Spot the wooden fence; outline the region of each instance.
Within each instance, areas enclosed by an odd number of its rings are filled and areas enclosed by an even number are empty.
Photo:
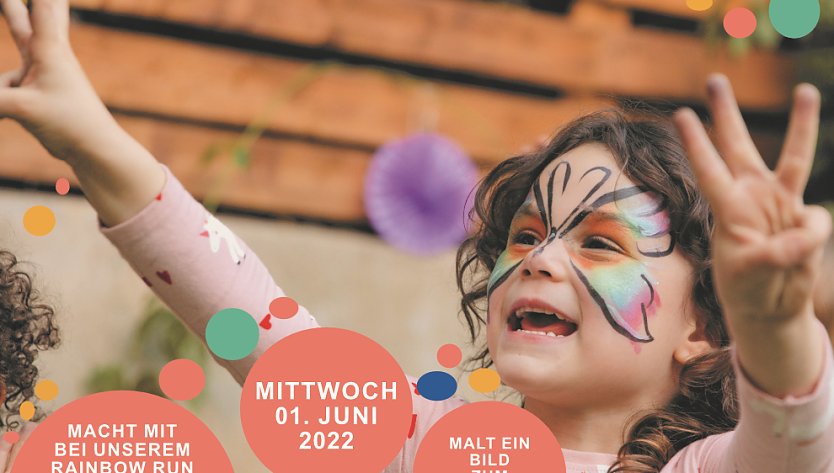
[[[236,174],[223,184],[223,205],[253,211],[343,223],[363,223],[362,182],[371,154],[379,145],[428,124],[459,142],[484,169],[580,113],[611,105],[623,97],[670,103],[703,104],[703,81],[711,70],[729,74],[745,112],[764,117],[780,116],[787,108],[793,60],[784,54],[755,51],[736,59],[690,32],[634,25],[635,10],[696,21],[706,15],[688,10],[684,0],[575,0],[563,16],[509,4],[461,0],[71,0],[76,17],[71,31],[73,47],[100,95],[126,129],[171,168],[198,197],[219,186],[220,162],[208,167],[199,160],[211,146],[233,139],[249,124],[259,120],[267,131],[252,148],[251,171]],[[70,173],[67,167],[52,159],[14,123],[0,123],[0,179],[47,184]],[[0,69],[16,68],[19,58],[4,26]],[[758,140],[771,146],[779,136],[769,129],[754,130]]]

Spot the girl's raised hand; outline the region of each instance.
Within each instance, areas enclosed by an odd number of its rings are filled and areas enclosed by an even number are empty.
[[[716,285],[724,310],[737,315],[771,322],[793,317],[811,307],[811,292],[819,264],[818,260],[830,230],[830,218],[825,209],[803,205],[802,196],[810,170],[816,146],[820,101],[819,93],[812,85],[804,84],[797,87],[786,140],[775,172],[768,169],[755,148],[738,108],[728,81],[724,76],[714,75],[709,80],[710,109],[714,120],[718,151],[713,146],[699,120],[691,110],[681,110],[675,119],[700,185],[711,205],[715,218],[715,232],[713,236],[713,260]]]
[[[789,372],[771,376],[767,371],[782,367],[786,372],[801,360],[795,345],[801,343],[818,347],[812,331],[806,330],[813,321],[812,290],[819,271],[822,249],[830,233],[831,218],[823,208],[803,205],[802,197],[815,152],[819,120],[820,94],[812,85],[804,84],[797,86],[785,143],[775,171],[770,171],[757,152],[741,115],[728,80],[723,75],[713,75],[708,81],[709,103],[714,122],[717,150],[710,141],[698,117],[689,109],[678,111],[675,120],[699,183],[713,210],[715,226],[712,242],[713,274],[717,292],[729,326],[740,346],[741,356],[753,354],[750,364],[763,378],[770,378],[770,391],[791,390],[802,384],[800,377],[791,381]],[[814,380],[818,370],[809,375]]]
[[[69,9],[67,0],[31,0],[31,14],[22,0],[0,0],[5,20],[20,54],[22,63],[20,68],[0,74],[0,118],[9,117],[19,122],[31,133],[57,158],[69,161],[83,152],[97,136],[116,123],[97,95],[86,77],[69,44]]]

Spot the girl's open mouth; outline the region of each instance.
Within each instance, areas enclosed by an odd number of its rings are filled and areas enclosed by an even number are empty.
[[[531,308],[520,308],[510,315],[508,319],[508,323],[510,331],[516,331],[533,334],[557,338],[566,337],[574,333],[577,329],[577,325],[565,319],[554,313],[542,312],[541,309],[535,310]]]

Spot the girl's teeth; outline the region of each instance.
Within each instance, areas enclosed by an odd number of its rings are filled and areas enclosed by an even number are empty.
[[[553,316],[562,321],[566,321],[566,319],[559,315],[545,310],[525,307],[519,309],[515,311],[515,316],[521,319],[525,318],[527,313],[535,312]]]
[[[564,338],[564,335],[556,335],[555,333],[551,332],[536,331],[532,331],[521,329],[516,330],[518,331],[531,334],[542,335],[551,337],[556,338]]]

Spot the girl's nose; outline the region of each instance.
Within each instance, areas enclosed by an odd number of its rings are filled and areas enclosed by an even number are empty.
[[[567,249],[564,241],[558,238],[553,237],[548,239],[526,256],[522,264],[521,271],[522,278],[542,277],[554,280],[565,280],[568,275],[569,259]]]

